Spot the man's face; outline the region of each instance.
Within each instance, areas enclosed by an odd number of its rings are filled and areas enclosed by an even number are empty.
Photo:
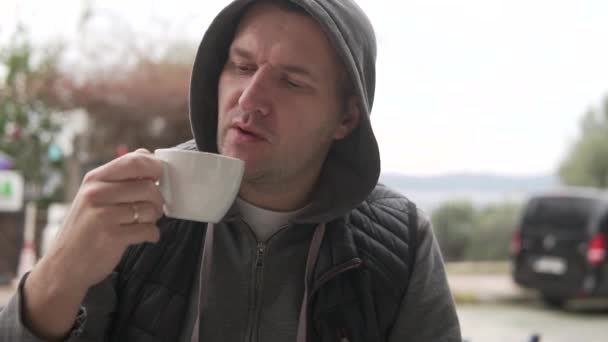
[[[218,96],[219,111],[218,128],[218,149],[221,154],[245,160],[245,181],[275,182],[288,181],[318,171],[333,140],[344,138],[352,129],[352,120],[345,113],[347,109],[339,84],[341,66],[333,49],[319,26],[313,19],[306,16],[288,12],[269,4],[259,4],[252,8],[242,19],[229,51],[229,56],[220,77]]]

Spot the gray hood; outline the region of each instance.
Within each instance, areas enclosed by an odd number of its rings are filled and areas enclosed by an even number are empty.
[[[370,21],[356,3],[351,0],[285,0],[297,4],[308,12],[320,25],[337,51],[350,75],[355,90],[361,99],[362,109],[367,115],[363,115],[358,126],[347,138],[335,142],[331,149],[323,169],[312,203],[297,221],[301,223],[326,222],[344,214],[362,202],[376,186],[380,171],[380,161],[378,148],[369,119],[374,97],[375,79],[376,40]],[[202,151],[217,153],[217,88],[220,73],[227,58],[229,48],[239,21],[247,9],[256,0],[235,0],[219,13],[207,30],[198,49],[192,72],[190,92],[190,117],[196,148]]]

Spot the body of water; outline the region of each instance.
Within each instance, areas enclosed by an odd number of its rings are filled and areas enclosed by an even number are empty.
[[[440,205],[448,201],[457,200],[464,200],[471,201],[475,207],[483,207],[488,205],[508,202],[511,203],[522,203],[527,199],[530,194],[523,192],[511,192],[468,190],[441,191],[437,190],[410,190],[402,188],[393,188],[397,191],[404,195],[417,204],[421,209],[430,214],[436,208]]]

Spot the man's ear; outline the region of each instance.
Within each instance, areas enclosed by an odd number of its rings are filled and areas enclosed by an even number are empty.
[[[348,99],[345,106],[338,126],[334,135],[334,140],[340,140],[346,137],[358,126],[361,119],[362,112],[359,99],[357,96],[351,95]]]

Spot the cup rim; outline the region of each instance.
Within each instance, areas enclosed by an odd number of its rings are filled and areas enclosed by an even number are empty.
[[[226,156],[218,153],[214,153],[196,150],[187,150],[176,148],[159,148],[161,149],[157,149],[153,150],[155,155],[157,151],[172,151],[189,154],[203,154],[208,155],[225,158],[227,159],[243,163],[245,162],[241,159],[229,156]]]

